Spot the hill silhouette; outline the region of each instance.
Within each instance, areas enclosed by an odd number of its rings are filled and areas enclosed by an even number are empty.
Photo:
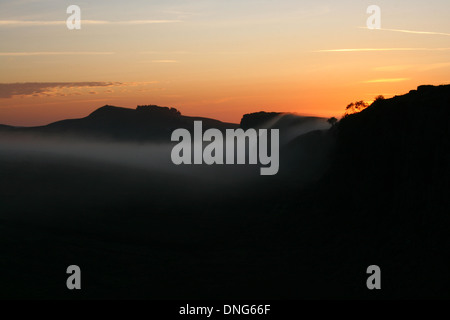
[[[241,128],[245,130],[251,127],[256,129],[263,128],[273,128],[280,129],[281,140],[292,139],[304,133],[319,129],[325,129],[329,127],[325,118],[301,116],[287,113],[277,113],[259,112],[244,115],[240,124],[228,123],[209,118],[200,117],[184,116],[177,109],[152,105],[139,106],[135,109],[106,105],[96,110],[86,117],[79,119],[70,119],[58,121],[44,126],[32,127],[16,127],[5,125],[0,125],[0,132],[11,132],[50,135],[77,138],[128,141],[168,141],[173,130],[182,128],[193,131],[193,121],[202,121],[203,130],[214,128],[221,130]]]
[[[11,129],[12,129],[12,127],[7,125],[4,125],[0,124],[0,130],[5,131]]]
[[[238,125],[207,118],[183,116],[176,108],[160,107],[155,105],[139,106],[135,109],[125,108],[106,105],[96,110],[85,118],[64,120],[52,123],[44,126],[34,127],[19,127],[15,128],[6,126],[5,128],[0,127],[0,130],[6,130],[25,133],[33,133],[91,139],[103,139],[129,141],[154,141],[170,139],[171,132],[178,128],[184,128],[192,131],[194,121],[202,120],[204,129],[215,128],[222,130],[229,128],[236,128]]]

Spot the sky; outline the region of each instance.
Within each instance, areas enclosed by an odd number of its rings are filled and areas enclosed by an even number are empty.
[[[105,104],[133,108],[139,105],[153,104],[178,108],[185,115],[210,117],[238,124],[243,114],[260,111],[294,112],[299,114],[340,117],[349,103],[356,100],[371,101],[377,95],[388,97],[405,93],[421,84],[450,84],[450,0],[370,0],[315,1],[289,0],[130,0],[126,1],[104,0],[89,1],[73,0],[1,0],[0,5],[0,124],[25,126],[42,125],[62,119],[83,117]],[[81,30],[69,30],[65,22],[70,15],[66,11],[71,4],[81,8]],[[372,15],[366,11],[371,4],[381,8],[381,29],[368,30],[366,21]]]

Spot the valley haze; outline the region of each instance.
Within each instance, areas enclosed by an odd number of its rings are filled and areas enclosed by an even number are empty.
[[[39,127],[0,126],[0,249],[2,298],[75,298],[62,284],[60,271],[75,263],[82,268],[83,287],[77,298],[215,299],[396,298],[448,298],[449,277],[447,273],[450,248],[448,228],[450,224],[448,196],[450,183],[449,151],[450,85],[437,86],[421,86],[407,94],[388,99],[378,99],[361,112],[347,115],[337,122],[285,113],[260,112],[244,115],[238,125],[207,118],[183,116],[178,110],[150,105],[131,109],[103,106],[84,118],[60,121]],[[261,176],[258,167],[247,163],[233,166],[207,165],[175,165],[170,158],[176,142],[170,141],[173,131],[182,128],[194,138],[195,123],[201,121],[203,130],[216,129],[224,136],[227,130],[279,130],[279,172],[272,176]],[[367,267],[375,263],[383,269],[383,289],[375,293],[365,288]]]

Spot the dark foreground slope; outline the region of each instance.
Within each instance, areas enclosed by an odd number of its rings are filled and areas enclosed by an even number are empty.
[[[364,111],[344,118],[332,132],[336,137],[337,145],[329,173],[321,182],[315,196],[317,201],[321,200],[320,211],[327,215],[334,225],[335,241],[341,255],[338,259],[348,259],[349,270],[362,269],[364,264],[378,264],[384,271],[384,294],[389,297],[450,297],[447,289],[450,284],[450,277],[447,272],[450,261],[450,160],[450,85],[437,87],[422,86],[406,95],[378,101]]]
[[[261,177],[244,168],[186,167],[180,171],[159,167],[144,169],[123,164],[62,155],[16,152],[8,154],[0,153],[0,297],[76,298],[231,298],[392,298],[449,297],[449,201],[449,86],[438,87],[423,87],[407,95],[377,102],[363,112],[345,118],[329,131],[313,131],[290,140],[282,148],[280,174],[272,177]],[[70,293],[65,286],[67,265],[78,264],[82,270],[82,291]],[[380,265],[382,272],[382,291],[369,291],[366,286],[367,266]],[[314,170],[316,177],[305,184],[304,173]],[[319,162],[322,170],[313,169]]]

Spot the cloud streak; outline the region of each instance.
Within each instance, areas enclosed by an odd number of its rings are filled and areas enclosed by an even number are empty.
[[[392,78],[388,79],[379,79],[364,81],[361,83],[387,83],[400,82],[410,80],[409,78]]]
[[[51,52],[44,51],[46,52],[0,52],[0,56],[29,56],[58,55],[111,55],[115,53],[113,52],[79,52],[75,51],[73,52],[69,51],[63,52]]]
[[[87,87],[85,88],[102,87],[121,86],[125,84],[119,82],[30,82],[26,83],[0,83],[0,98],[11,98],[14,96],[31,96],[48,95],[52,90],[66,88],[78,88]]]
[[[446,68],[450,67],[450,63],[432,63],[430,64],[420,64],[402,65],[382,66],[373,68],[374,71],[383,72],[393,72],[402,71],[410,69],[413,69],[417,71],[427,71],[437,69]]]
[[[446,51],[450,50],[450,48],[347,48],[343,49],[329,49],[312,51],[315,52],[372,52],[393,51]]]
[[[177,63],[180,61],[176,60],[152,60],[152,63]]]
[[[382,28],[380,29],[373,29],[376,30],[387,31],[405,33],[411,34],[428,35],[437,35],[450,36],[450,33],[438,32],[423,31],[419,31],[400,29],[394,29]],[[360,27],[358,28],[365,29],[369,29],[366,27]],[[371,31],[373,30],[371,29],[370,29]]]
[[[179,23],[183,20],[139,20],[117,21],[93,20],[81,20],[81,25],[139,25],[158,24]],[[66,21],[52,20],[54,21],[34,20],[36,21],[16,20],[0,20],[0,27],[11,27],[48,26],[66,26]]]

